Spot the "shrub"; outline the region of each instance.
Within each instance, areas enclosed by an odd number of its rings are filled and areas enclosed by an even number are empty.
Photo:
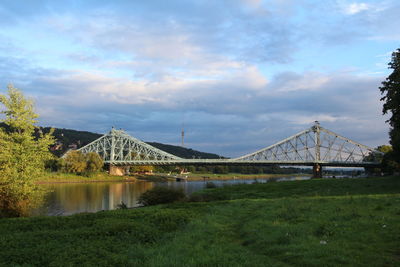
[[[128,207],[122,200],[121,203],[117,205],[117,209],[128,209]]]
[[[130,172],[135,173],[152,173],[154,169],[154,167],[150,165],[144,165],[142,166],[131,166],[130,168]]]
[[[56,172],[60,170],[61,170],[62,167],[64,163],[62,158],[56,158],[54,155],[54,157],[46,161],[45,162],[45,169],[48,171]]]
[[[96,152],[92,152],[85,154],[78,150],[74,150],[67,153],[66,157],[62,161],[63,167],[66,172],[83,174],[84,173],[89,174],[100,170],[103,166],[103,161],[100,156]]]
[[[64,161],[64,167],[65,171],[72,173],[81,173],[85,171],[87,167],[86,157],[85,156],[82,152],[78,151],[71,151],[65,156]]]
[[[170,203],[183,200],[185,197],[184,191],[180,189],[176,189],[161,187],[154,187],[154,188],[147,191],[140,196],[139,199],[138,203],[147,206],[161,204]]]
[[[86,171],[89,172],[95,172],[101,170],[101,169],[103,166],[103,161],[101,157],[96,153],[95,152],[91,152],[86,154],[86,160],[87,164]]]
[[[216,188],[217,187],[215,183],[213,182],[207,182],[206,184],[206,188]]]
[[[22,190],[17,186],[0,186],[0,218],[5,217],[23,217],[31,215],[32,209],[40,206],[44,202],[44,197],[47,192],[45,189],[38,187]]]

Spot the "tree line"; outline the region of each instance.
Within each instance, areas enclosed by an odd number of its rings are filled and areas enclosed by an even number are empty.
[[[383,159],[382,165],[392,173],[400,173],[400,48],[392,52],[391,61],[388,63],[389,69],[392,69],[392,73],[382,82],[382,86],[379,88],[382,95],[381,101],[384,102],[382,110],[383,114],[388,114],[390,118],[386,121],[389,123],[390,127],[389,133],[391,148],[385,155]]]

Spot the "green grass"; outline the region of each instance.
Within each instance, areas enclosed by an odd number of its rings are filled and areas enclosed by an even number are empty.
[[[400,177],[386,177],[384,178],[297,181],[264,184],[242,185],[206,190],[197,194],[197,200],[202,196],[211,202],[188,202],[134,209],[112,211],[61,217],[45,217],[0,219],[0,264],[4,266],[17,265],[59,266],[71,265],[104,266],[313,266],[400,266]]]
[[[237,199],[272,198],[293,197],[291,198],[311,196],[337,196],[373,194],[393,194],[400,193],[400,177],[384,177],[380,178],[371,178],[363,179],[359,178],[353,179],[348,178],[344,179],[313,179],[301,181],[276,182],[264,183],[260,183],[256,185],[244,184],[219,188],[211,189],[201,192],[194,193],[193,198],[199,200],[207,201],[224,200]]]

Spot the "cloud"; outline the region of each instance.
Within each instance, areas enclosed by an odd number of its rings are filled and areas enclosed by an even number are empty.
[[[181,126],[184,121],[187,143],[190,147],[227,156],[238,156],[269,145],[310,126],[314,120],[319,120],[324,127],[371,146],[387,143],[387,127],[381,114],[381,105],[378,87],[385,73],[371,75],[376,69],[369,69],[368,64],[375,64],[378,59],[367,56],[386,52],[391,49],[389,40],[396,40],[400,21],[398,16],[399,6],[395,1],[376,2],[298,1],[238,1],[121,1],[117,2],[89,1],[68,5],[52,1],[35,1],[35,6],[16,4],[12,1],[5,1],[0,12],[13,20],[0,19],[0,81],[3,85],[12,82],[36,100],[42,124],[104,133],[112,126],[123,128],[135,136],[144,140],[179,144]],[[354,61],[360,62],[365,68],[356,68]],[[379,47],[374,50],[367,50],[373,46]]]
[[[349,25],[353,30],[349,31],[349,33],[358,34],[362,33],[363,37],[370,40],[385,40],[398,41],[400,40],[400,36],[397,29],[400,25],[400,18],[398,15],[400,8],[399,1],[387,0],[378,2],[372,1],[371,3],[357,2],[348,3],[347,1],[338,1],[339,8],[346,16],[342,22],[345,25]]]
[[[343,11],[345,14],[352,15],[356,14],[363,11],[369,10],[371,7],[369,4],[365,3],[351,3],[343,7]]]
[[[36,71],[26,66],[22,75],[28,78],[21,85],[17,81],[16,85],[35,97],[42,125],[47,125],[99,132],[107,132],[111,126],[121,127],[142,140],[179,144],[179,133],[183,122],[185,122],[187,145],[196,149],[218,153],[227,156],[238,156],[269,145],[311,126],[314,120],[319,120],[324,127],[367,145],[376,146],[387,142],[387,127],[381,114],[381,106],[378,88],[381,78],[356,75],[347,72],[326,74],[319,72],[283,72],[266,79],[255,66],[251,66],[220,79],[200,80],[185,80],[168,78],[155,82],[148,80],[137,81],[110,77],[100,72],[95,74],[76,71],[63,72],[51,70]],[[21,70],[20,63],[16,62],[14,68]],[[49,77],[41,73],[54,73]]]
[[[58,13],[45,17],[40,21],[47,29],[71,36],[76,41],[104,51],[123,52],[133,58],[144,58],[159,62],[168,61],[171,65],[176,64],[180,65],[187,64],[205,57],[213,57],[221,53],[241,59],[260,61],[283,62],[290,60],[290,51],[296,47],[296,40],[292,38],[292,31],[294,25],[283,25],[276,22],[277,17],[272,13],[267,16],[258,16],[243,10],[233,2],[206,2],[200,5],[196,6],[188,2],[185,12],[176,13],[181,8],[179,4],[176,11],[169,10],[178,3],[171,2],[168,6],[169,12],[157,12],[151,9],[152,4],[137,3],[129,14],[120,8],[125,5],[128,10],[131,6],[126,3],[118,7],[114,6],[108,9],[102,8],[92,9],[83,16],[75,16],[69,13],[62,14]],[[195,18],[191,10],[195,10]],[[246,41],[238,43],[238,39]]]

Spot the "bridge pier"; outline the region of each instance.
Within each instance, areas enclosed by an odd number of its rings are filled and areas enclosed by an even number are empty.
[[[119,176],[123,176],[129,173],[129,170],[126,169],[130,167],[124,166],[117,166],[110,164],[109,167],[109,174],[112,175]]]
[[[322,178],[322,166],[319,164],[317,163],[313,165],[313,178]]]

